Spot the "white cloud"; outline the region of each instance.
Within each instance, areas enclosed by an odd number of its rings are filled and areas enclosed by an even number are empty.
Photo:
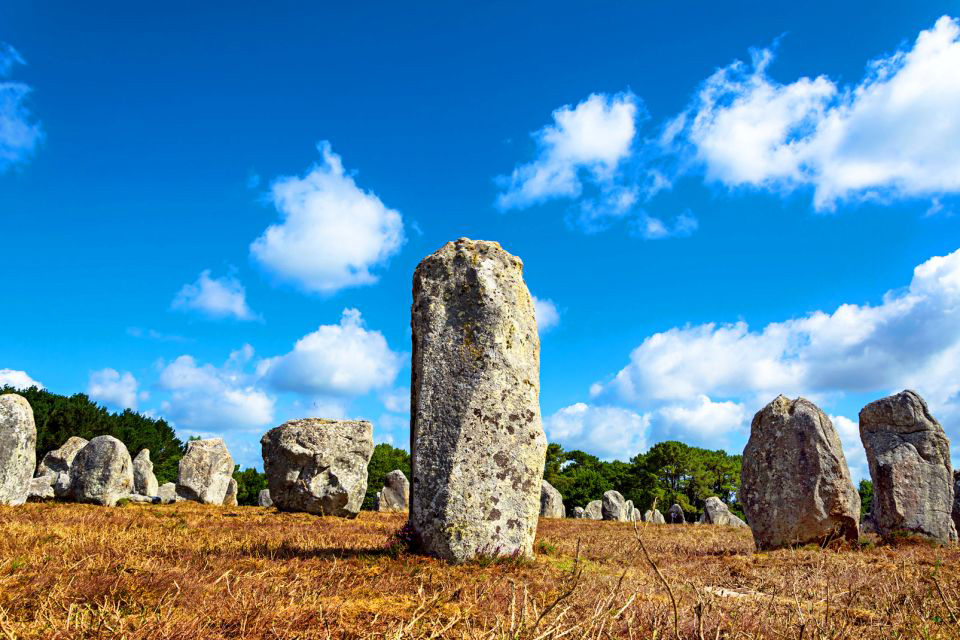
[[[870,475],[865,452],[860,439],[858,423],[841,415],[831,415],[829,417],[839,435],[847,464],[852,477],[855,483],[864,478],[869,479]]]
[[[634,228],[637,234],[643,238],[649,240],[662,239],[672,237],[687,237],[697,230],[699,225],[698,221],[688,209],[679,215],[670,223],[642,212],[634,221]]]
[[[538,149],[538,156],[534,161],[516,167],[510,176],[501,177],[499,181],[505,190],[497,197],[497,206],[504,210],[525,207],[557,197],[573,198],[581,194],[584,179],[606,187],[613,186],[620,163],[629,156],[635,135],[638,104],[637,98],[628,92],[614,95],[593,94],[575,106],[566,105],[553,112],[553,123],[533,133]],[[618,194],[619,198],[630,197],[626,194]]]
[[[355,309],[344,309],[339,325],[322,325],[315,331],[298,340],[292,351],[284,355],[264,360],[258,365],[258,372],[266,382],[279,390],[339,396],[364,394],[372,390],[390,387],[401,367],[401,356],[390,349],[382,333],[364,328],[360,312]]]
[[[35,386],[40,389],[44,389],[44,385],[30,376],[25,371],[19,370],[7,369],[0,369],[0,387],[9,386],[19,389],[28,389]]]
[[[585,403],[577,403],[559,410],[544,419],[544,426],[550,441],[563,444],[565,448],[585,450],[606,459],[627,459],[638,453],[646,450],[648,446],[647,435],[650,424],[650,417],[627,409],[604,406],[592,406]]]
[[[728,401],[714,402],[708,396],[700,394],[691,405],[676,404],[664,407],[657,412],[656,420],[659,431],[669,436],[685,435],[702,442],[723,442],[731,433],[743,428],[746,416],[744,406],[739,403]]]
[[[664,139],[668,147],[686,146],[695,162],[705,167],[707,179],[732,187],[749,186],[784,192],[811,185],[816,209],[833,209],[838,202],[851,200],[929,197],[960,192],[960,148],[951,142],[960,138],[960,33],[958,21],[944,15],[931,30],[922,31],[911,48],[871,62],[864,78],[856,86],[842,88],[825,76],[801,79],[780,85],[766,73],[774,55],[768,50],[755,51],[751,68],[738,61],[717,71],[704,83],[688,110],[666,125]]]
[[[541,299],[535,296],[531,296],[533,300],[538,329],[541,334],[546,332],[558,325],[560,321],[560,314],[554,302],[549,299]]]
[[[255,386],[255,377],[244,373],[243,369],[253,356],[253,348],[246,345],[233,353],[223,367],[216,367],[210,364],[198,364],[191,355],[182,355],[162,367],[159,378],[159,386],[170,393],[170,398],[161,405],[164,414],[176,424],[177,428],[188,432],[221,434],[228,431],[254,430],[268,426],[273,422],[275,399]]]
[[[0,172],[29,159],[38,143],[42,140],[43,136],[40,126],[33,119],[25,103],[31,89],[25,84],[7,80],[13,67],[25,63],[18,52],[9,45],[0,42]]]
[[[121,373],[111,367],[100,370],[91,372],[88,380],[87,394],[91,399],[116,409],[137,409],[138,396],[138,382],[130,372]]]
[[[387,410],[392,412],[409,414],[411,405],[410,389],[405,387],[390,390],[382,394],[381,398],[384,406]]]
[[[282,177],[273,182],[271,189],[274,204],[281,215],[281,221],[271,226],[250,245],[251,254],[267,271],[308,291],[329,294],[344,288],[374,283],[378,278],[371,270],[383,264],[398,251],[404,242],[403,220],[400,213],[386,207],[376,195],[358,187],[352,176],[345,173],[340,156],[333,152],[329,143],[323,142],[317,145],[324,159],[303,177]]]
[[[176,310],[197,311],[211,318],[233,318],[239,320],[252,320],[258,318],[247,305],[244,286],[234,277],[211,278],[209,269],[201,272],[196,282],[184,285],[173,300],[171,307]]]

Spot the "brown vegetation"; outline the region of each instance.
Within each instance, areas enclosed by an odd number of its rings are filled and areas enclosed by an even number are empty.
[[[635,530],[627,524],[574,520],[540,520],[536,557],[531,561],[487,561],[458,566],[405,553],[389,542],[404,516],[363,512],[358,519],[319,518],[251,507],[227,508],[182,504],[163,506],[130,505],[114,509],[72,504],[32,504],[16,508],[0,508],[0,638],[546,638],[892,638],[960,638],[960,549],[907,541],[895,546],[866,544],[857,548],[805,549],[755,554],[749,532],[721,527],[652,525]],[[649,562],[637,539],[639,533],[649,556]]]

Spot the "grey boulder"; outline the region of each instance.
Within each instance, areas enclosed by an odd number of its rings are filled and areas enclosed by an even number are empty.
[[[225,506],[238,506],[238,485],[237,480],[231,477],[229,482],[227,491],[222,504]]]
[[[660,511],[656,509],[652,510],[648,510],[644,515],[644,522],[656,524],[665,524],[666,520]]]
[[[150,496],[134,493],[122,496],[121,500],[127,500],[128,502],[144,504],[161,504],[161,499],[157,496]]]
[[[603,520],[620,521],[627,521],[628,517],[626,505],[623,495],[613,489],[604,493],[601,503],[601,512]]]
[[[157,494],[162,504],[171,504],[176,502],[178,497],[176,491],[176,484],[172,482],[169,482],[159,486]]]
[[[37,433],[32,409],[27,400],[18,394],[9,393],[0,395],[0,505],[16,506],[24,504],[28,499],[31,481],[36,463],[36,445]]]
[[[411,447],[412,463],[410,522],[424,553],[453,561],[464,561],[479,555],[531,556],[540,508],[541,483],[547,445],[540,414],[540,344],[533,302],[522,276],[522,262],[495,243],[462,238],[444,246],[419,264],[414,274],[412,316],[413,349],[412,367]]]
[[[398,512],[407,511],[409,507],[410,486],[407,478],[401,470],[395,470],[386,474],[382,490],[378,493],[377,510],[383,512]]]
[[[52,483],[54,477],[45,475],[35,477],[31,479],[29,485],[28,500],[33,502],[49,500],[56,497]]]
[[[585,510],[585,516],[587,519],[598,520],[604,519],[602,506],[603,504],[601,500],[596,500],[589,502]]]
[[[51,476],[51,483],[56,497],[60,498],[67,497],[70,491],[70,468],[78,452],[89,443],[86,439],[74,436],[68,439],[60,448],[50,451],[44,455],[37,469],[37,476]]]
[[[698,523],[721,526],[727,526],[739,528],[746,528],[748,525],[729,510],[728,506],[715,496],[711,496],[705,500],[704,512]]]
[[[269,507],[273,506],[273,502],[271,498],[269,489],[264,489],[259,492],[258,501],[258,505],[261,507]]]
[[[959,534],[960,532],[960,470],[958,470],[953,472],[954,486],[954,501],[952,511],[952,519]]]
[[[186,453],[180,461],[176,488],[177,494],[181,499],[214,505],[222,505],[229,489],[234,469],[234,462],[222,438],[188,441]]]
[[[758,549],[773,549],[812,543],[819,544],[841,537],[853,542],[859,538],[860,497],[852,482],[839,437],[830,419],[813,403],[803,398],[792,400],[781,394],[753,416],[750,439],[743,452],[740,497]]]
[[[685,518],[683,508],[678,504],[673,504],[668,511],[667,518],[667,522],[671,524],[685,524]]]
[[[901,533],[919,535],[945,543],[957,541],[957,530],[951,516],[954,503],[954,480],[951,467],[949,442],[941,426],[930,413],[924,400],[914,391],[909,390],[869,403],[859,413],[861,439],[865,448],[874,490],[871,515],[878,534],[886,539]]]
[[[540,510],[540,516],[550,518],[563,518],[565,515],[565,510],[563,505],[562,494],[544,479],[541,483]]]
[[[575,519],[586,519],[586,512],[584,508],[578,506],[574,507],[572,517]]]
[[[290,421],[269,431],[261,440],[264,468],[273,505],[280,510],[352,518],[358,514],[367,488],[367,467],[374,448],[371,422],[352,420],[337,421],[312,418]]]
[[[146,496],[158,496],[159,485],[153,470],[153,464],[150,458],[150,450],[145,448],[140,451],[133,461],[134,479],[135,493]]]
[[[70,469],[70,496],[74,501],[114,507],[120,499],[132,493],[134,488],[133,463],[125,445],[120,440],[108,435],[102,435],[91,439],[76,455]]]

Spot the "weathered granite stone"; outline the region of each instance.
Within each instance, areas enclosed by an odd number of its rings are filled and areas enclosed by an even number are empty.
[[[585,509],[582,507],[576,506],[578,507],[574,507],[572,517],[576,519],[583,519],[587,518]]]
[[[158,496],[162,504],[171,504],[176,502],[178,498],[176,491],[176,484],[172,482],[169,482],[162,485],[158,488]]]
[[[260,491],[258,498],[258,505],[261,507],[269,507],[273,506],[273,502],[270,496],[269,489],[264,489]]]
[[[88,443],[86,439],[74,436],[68,439],[61,447],[45,454],[37,469],[36,476],[50,476],[53,489],[56,497],[61,498],[68,496],[70,489],[70,468],[77,453]]]
[[[36,445],[37,433],[32,409],[27,400],[18,394],[9,393],[0,395],[0,505],[16,506],[25,503],[28,498],[31,480],[36,463]]]
[[[954,501],[954,482],[950,459],[949,442],[941,426],[930,413],[925,402],[917,393],[909,390],[869,403],[859,413],[861,439],[865,448],[874,490],[871,514],[878,533],[885,539],[900,533],[920,535],[946,543],[957,541],[957,530],[951,517]]]
[[[55,498],[55,493],[52,484],[54,478],[48,475],[33,477],[29,482],[28,500],[32,502],[38,502]]]
[[[540,516],[550,518],[561,518],[565,517],[565,510],[563,505],[562,494],[544,479],[541,484],[540,509]]]
[[[395,470],[386,474],[383,488],[377,495],[377,499],[376,510],[384,512],[398,512],[407,511],[409,507],[409,497],[410,493],[409,482],[404,473],[400,470]]]
[[[625,501],[621,493],[611,489],[603,494],[601,511],[603,520],[622,521],[626,521],[627,517]]]
[[[599,520],[603,519],[602,501],[600,499],[589,502],[585,510],[585,515],[587,519]]]
[[[952,512],[952,518],[959,535],[960,533],[960,470],[956,470],[953,472],[954,486],[954,500]]]
[[[685,524],[685,516],[682,507],[678,504],[673,504],[669,510],[666,519],[671,524]]]
[[[150,453],[149,449],[142,449],[134,459],[133,464],[135,493],[146,496],[158,496],[159,485],[153,470],[153,464],[150,458]]]
[[[730,512],[726,504],[721,501],[718,497],[712,496],[705,500],[704,512],[698,523],[722,526],[730,526],[740,528],[744,528],[748,526],[746,523],[734,514]]]
[[[160,504],[161,500],[159,496],[150,496],[134,493],[122,496],[120,500],[126,500],[133,503],[152,504]]]
[[[495,243],[462,239],[449,243],[420,263],[414,275],[412,317],[413,334],[411,443],[412,463],[410,523],[425,553],[458,562],[480,555],[531,556],[540,507],[540,488],[547,444],[541,421],[539,401],[539,338],[532,299],[522,277],[522,262]]]
[[[227,491],[224,498],[223,506],[238,506],[238,485],[237,480],[231,477],[229,482]]]
[[[632,500],[626,500],[624,504],[624,520],[630,522],[634,521],[635,515],[634,511],[637,511],[634,506]],[[642,517],[635,519],[642,520]]]
[[[222,505],[227,494],[234,469],[234,462],[222,438],[213,438],[204,440],[192,440],[187,443],[187,451],[180,461],[176,488],[177,494],[181,499],[214,505]]]
[[[134,491],[133,463],[125,445],[119,440],[108,434],[92,438],[76,455],[70,468],[70,490],[69,497],[76,501],[97,504],[105,506],[115,506],[118,501]]]
[[[781,394],[753,416],[750,439],[743,452],[740,497],[758,549],[772,549],[812,543],[820,544],[839,537],[855,542],[859,537],[860,498],[852,482],[839,437],[830,419],[813,403],[803,398],[792,400]]]
[[[342,421],[318,419],[303,419],[288,422],[269,431],[261,440],[264,468],[274,506],[283,511],[298,511],[316,514],[353,518],[358,514],[367,488],[367,467],[374,448],[371,423],[366,421]]]
[[[664,517],[660,511],[656,509],[652,510],[648,510],[645,514],[643,519],[645,522],[656,524],[665,524],[666,522]]]

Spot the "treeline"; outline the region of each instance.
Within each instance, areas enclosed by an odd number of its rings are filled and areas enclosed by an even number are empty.
[[[0,393],[17,393],[27,399],[33,410],[37,431],[37,457],[38,463],[47,452],[59,448],[70,436],[78,436],[88,440],[99,435],[111,435],[122,441],[133,457],[143,448],[148,448],[154,465],[154,472],[160,484],[171,481],[176,481],[179,462],[185,450],[184,444],[177,438],[173,429],[162,419],[154,419],[128,409],[120,413],[112,413],[92,401],[84,394],[79,393],[68,397],[33,387],[25,390],[4,386]]]

